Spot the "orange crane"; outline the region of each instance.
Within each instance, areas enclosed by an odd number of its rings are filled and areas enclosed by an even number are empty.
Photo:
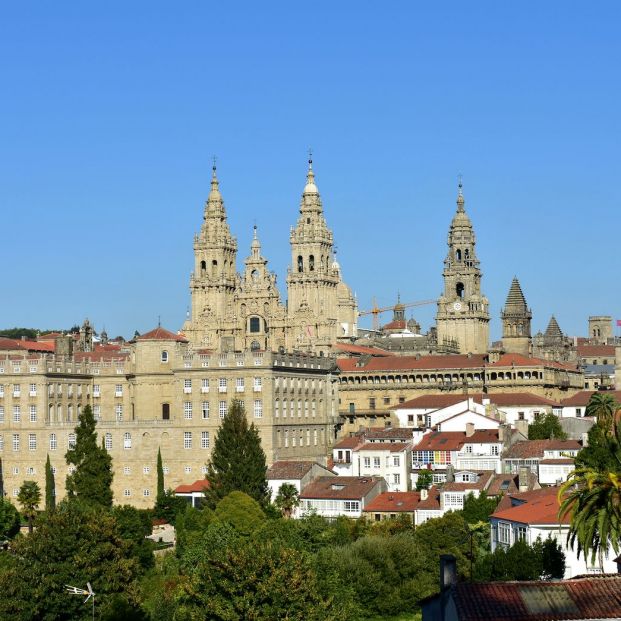
[[[432,304],[436,304],[437,300],[426,300],[408,303],[402,303],[398,302],[397,304],[380,308],[377,304],[375,296],[373,299],[373,308],[369,310],[359,311],[358,316],[372,315],[372,325],[374,331],[379,331],[379,315],[384,312],[390,311],[394,311],[397,306],[405,308],[421,306]]]

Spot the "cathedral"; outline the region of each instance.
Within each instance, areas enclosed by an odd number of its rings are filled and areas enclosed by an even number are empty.
[[[256,225],[249,255],[245,260],[243,273],[236,272],[237,243],[229,228],[224,203],[214,165],[210,192],[205,205],[202,227],[194,240],[194,271],[190,277],[191,311],[181,330],[194,347],[222,351],[264,350],[269,351],[305,351],[328,354],[338,340],[357,337],[357,304],[352,292],[342,279],[340,266],[335,259],[333,235],[327,224],[310,159],[296,226],[290,231],[291,261],[287,277],[287,302],[281,302],[275,274],[269,271],[267,259],[263,256]]]

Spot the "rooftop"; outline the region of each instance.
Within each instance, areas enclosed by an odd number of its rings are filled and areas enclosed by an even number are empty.
[[[338,477],[319,477],[305,487],[300,495],[301,499],[328,499],[359,500],[364,497],[377,485],[381,485],[385,481],[380,477],[354,477],[340,476]]]
[[[524,524],[569,524],[569,516],[564,516],[560,520],[558,514],[559,508],[558,495],[559,487],[554,486],[508,496],[512,505],[504,498],[496,510],[490,517],[505,521],[518,522]]]
[[[546,440],[528,440],[517,442],[510,447],[504,456],[505,458],[514,459],[543,458],[545,450],[551,450],[560,451],[579,450],[582,448],[580,443],[576,440],[544,439]]]
[[[420,492],[410,491],[408,492],[385,492],[380,494],[369,503],[365,508],[365,512],[409,512],[413,511],[417,508],[420,501]]]
[[[267,479],[270,480],[293,479],[302,479],[312,468],[315,462],[311,461],[275,461],[267,471]]]

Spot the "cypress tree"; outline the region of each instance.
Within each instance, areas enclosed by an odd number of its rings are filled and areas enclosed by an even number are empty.
[[[266,475],[267,468],[265,455],[261,446],[258,430],[253,423],[249,427],[242,402],[236,400],[232,403],[215,439],[214,448],[208,468],[207,478],[211,486],[205,492],[208,505],[214,508],[218,501],[233,491],[242,491],[259,502],[263,507],[267,504],[269,497]]]
[[[67,476],[66,485],[67,494],[70,499],[76,498],[90,504],[107,507],[111,507],[113,497],[111,487],[113,475],[111,464],[112,460],[105,447],[97,445],[96,423],[90,406],[86,406],[78,418],[78,424],[75,430],[76,436],[75,446],[67,451],[65,457],[67,464],[75,466],[75,471]]]
[[[4,498],[4,488],[3,471],[3,467],[2,460],[0,457],[0,499]]]
[[[48,512],[55,510],[55,479],[48,453],[45,470],[45,507]]]
[[[164,480],[163,464],[162,463],[161,450],[158,446],[157,465],[157,499],[158,499],[164,496],[165,489]]]

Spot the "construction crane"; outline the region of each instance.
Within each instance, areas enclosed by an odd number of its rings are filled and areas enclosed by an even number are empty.
[[[379,315],[384,312],[390,311],[394,311],[397,306],[405,308],[421,306],[432,304],[436,304],[437,300],[426,300],[408,303],[403,303],[399,302],[395,305],[387,306],[382,308],[378,307],[375,297],[373,299],[373,307],[371,310],[359,311],[358,314],[359,317],[368,315],[372,315],[372,325],[374,331],[379,331]]]

